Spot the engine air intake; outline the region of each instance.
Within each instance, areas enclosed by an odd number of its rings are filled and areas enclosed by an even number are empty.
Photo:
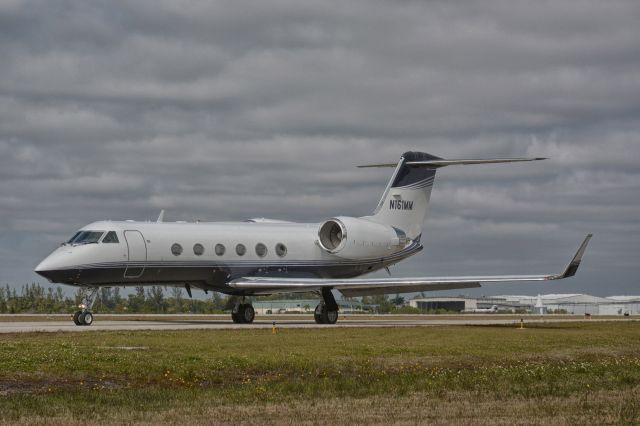
[[[318,233],[320,245],[328,252],[333,253],[339,250],[343,244],[343,241],[347,239],[346,230],[341,222],[335,219],[332,219],[325,222],[320,228]]]

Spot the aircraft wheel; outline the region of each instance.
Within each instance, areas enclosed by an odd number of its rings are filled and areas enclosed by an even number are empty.
[[[83,324],[87,326],[91,325],[93,321],[93,317],[92,313],[87,311],[83,315]]]
[[[82,325],[79,318],[82,313],[81,311],[76,311],[73,316],[73,322],[77,325],[79,326]]]
[[[240,315],[240,312],[234,313],[233,311],[231,315],[231,316],[234,323],[239,324],[237,323],[242,323]]]
[[[323,312],[322,316],[325,324],[334,324],[337,322],[338,318],[338,311],[336,310],[328,310],[324,309]]]
[[[240,308],[239,312],[242,322],[248,324],[253,322],[255,317],[255,311],[251,304],[243,304],[245,305],[240,305]]]
[[[324,324],[323,316],[322,315],[323,305],[319,304],[316,308],[314,312],[314,319],[317,324]]]

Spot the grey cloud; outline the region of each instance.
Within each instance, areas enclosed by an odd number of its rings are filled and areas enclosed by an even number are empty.
[[[405,150],[421,150],[445,157],[548,156],[550,161],[527,164],[443,169],[438,172],[430,217],[425,227],[425,252],[393,271],[402,275],[536,272],[560,267],[586,232],[596,233],[580,278],[552,290],[636,293],[640,244],[640,168],[637,163],[640,153],[640,8],[635,1],[463,2],[266,1],[244,2],[139,1],[86,2],[57,0],[2,2],[0,14],[0,281],[22,282],[35,279],[30,267],[76,228],[98,219],[153,219],[163,207],[171,220],[228,220],[259,216],[316,221],[338,214],[365,215],[374,208],[389,177],[390,170],[357,170],[356,164],[393,161]],[[499,287],[497,292],[545,292],[548,287]]]

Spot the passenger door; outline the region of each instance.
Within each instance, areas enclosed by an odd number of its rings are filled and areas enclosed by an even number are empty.
[[[147,249],[145,240],[141,232],[134,230],[126,230],[124,234],[128,249],[128,263],[124,273],[124,278],[139,278],[143,274],[145,267],[145,263],[147,259]]]

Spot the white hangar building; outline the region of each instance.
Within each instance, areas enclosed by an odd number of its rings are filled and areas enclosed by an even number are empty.
[[[640,314],[640,296],[621,296],[599,297],[586,294],[547,294],[538,296],[521,296],[503,295],[494,297],[530,306],[535,307],[539,298],[543,307],[546,312],[564,311],[569,314],[574,314],[581,315],[585,314],[600,315],[625,315],[623,314],[635,315]]]
[[[599,297],[586,294],[547,294],[534,296],[526,295],[500,295],[477,298],[465,297],[439,297],[417,298],[409,301],[410,306],[426,311],[431,310],[444,309],[457,312],[491,308],[494,304],[500,312],[512,312],[524,310],[531,313],[548,312],[562,312],[579,315],[589,314],[594,315],[640,315],[640,296],[621,296]]]

